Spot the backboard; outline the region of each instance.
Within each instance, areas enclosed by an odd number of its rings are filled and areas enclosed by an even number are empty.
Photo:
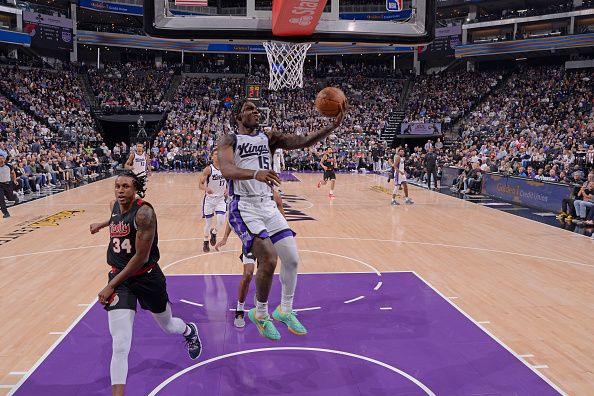
[[[272,0],[220,0],[213,2],[218,7],[192,7],[176,5],[174,0],[144,0],[144,17],[145,31],[151,36],[164,38],[191,39],[215,43],[239,45],[252,44],[261,45],[262,41],[279,40],[293,42],[310,42],[319,45],[337,43],[347,43],[358,46],[411,46],[426,45],[433,40],[434,32],[436,0],[419,0],[405,1],[401,11],[394,12],[387,9],[394,2],[383,0],[371,0],[366,3],[365,12],[356,6],[359,2],[348,2],[341,4],[341,0],[328,0],[313,34],[306,36],[291,36],[275,37],[272,32]],[[312,3],[319,0],[304,0]]]

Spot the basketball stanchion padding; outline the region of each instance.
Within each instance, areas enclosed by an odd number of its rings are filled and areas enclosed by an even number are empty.
[[[270,67],[269,76],[269,89],[275,91],[284,88],[294,89],[297,88],[303,88],[303,68],[307,52],[312,45],[309,43],[294,43],[271,41],[262,43],[266,51]]]

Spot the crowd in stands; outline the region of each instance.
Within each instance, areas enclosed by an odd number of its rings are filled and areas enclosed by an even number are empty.
[[[594,143],[594,116],[592,112],[594,101],[594,73],[590,71],[565,71],[559,67],[527,68],[515,73],[492,95],[470,113],[462,125],[462,132],[456,148],[447,153],[446,161],[463,166],[480,161],[482,167],[494,171],[552,181],[570,180],[577,171],[583,176],[587,168],[592,166],[591,154]]]
[[[439,154],[439,164],[458,166],[463,170],[454,187],[458,191],[470,192],[478,188],[483,172],[497,172],[536,179],[572,183],[583,183],[594,166],[594,73],[590,71],[565,71],[562,67],[522,68],[505,75],[501,72],[449,73],[417,78],[411,92],[406,121],[453,123],[460,119],[461,137],[451,146],[430,142],[423,147],[403,147],[407,153],[406,165],[412,179],[424,179],[424,158],[431,147]],[[81,89],[81,79],[74,69],[60,71],[30,68],[0,67],[0,156],[3,152],[17,172],[20,194],[39,191],[52,186],[66,185],[107,175],[127,157],[127,147],[119,144],[110,149],[103,143]],[[154,170],[199,171],[209,162],[211,149],[221,135],[230,132],[231,105],[245,96],[245,77],[184,77],[170,101],[162,100],[175,72],[171,66],[157,69],[145,64],[109,65],[102,71],[89,70],[91,84],[102,106],[168,110],[167,119],[151,140],[151,164]],[[342,125],[327,140],[308,149],[285,152],[285,166],[292,170],[319,170],[322,152],[329,147],[337,154],[339,171],[388,171],[388,160],[394,153],[379,139],[390,110],[398,107],[405,76],[374,78],[385,71],[379,66],[368,75],[361,75],[359,63],[327,69],[324,80],[306,74],[304,89],[273,92],[266,88],[268,69],[256,65],[250,79],[263,85],[259,107],[268,108],[268,127],[288,133],[305,134],[318,129],[330,121],[318,114],[313,103],[316,93],[326,85],[339,86],[349,98],[349,111]]]
[[[446,126],[463,116],[478,102],[494,88],[503,77],[500,72],[463,72],[459,73],[444,73],[422,76],[417,79],[409,97],[408,113],[405,122],[426,122],[430,123],[441,122]]]
[[[176,73],[176,68],[169,67],[165,64],[157,69],[154,65],[140,62],[122,64],[107,64],[103,69],[89,68],[88,73],[95,96],[103,108],[114,110],[121,110],[162,111],[161,103],[164,95],[171,82],[172,76]]]
[[[0,89],[8,98],[22,109],[26,109],[48,127],[50,131],[44,130],[46,139],[50,133],[52,138],[58,135],[64,135],[69,139],[76,139],[96,141],[101,137],[96,131],[95,122],[86,103],[76,73],[65,70],[59,71],[33,68],[29,69],[12,67],[0,67]]]

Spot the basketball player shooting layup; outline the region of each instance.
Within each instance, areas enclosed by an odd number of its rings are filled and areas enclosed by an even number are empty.
[[[205,219],[203,251],[210,252],[209,241],[211,246],[215,246],[217,241],[217,232],[222,229],[225,223],[226,215],[226,204],[225,199],[227,183],[219,168],[218,157],[218,151],[216,147],[212,153],[212,157],[213,163],[204,169],[200,179],[199,188],[205,191],[202,208],[203,216]],[[216,216],[216,224],[213,228],[212,221],[214,216]]]
[[[131,344],[134,318],[138,301],[143,309],[149,310],[161,329],[166,333],[184,335],[190,358],[195,359],[201,355],[202,346],[196,325],[172,316],[166,285],[165,277],[158,264],[159,258],[157,223],[156,215],[151,205],[136,196],[144,197],[144,179],[127,170],[115,178],[115,194],[116,200],[111,203],[111,217],[106,222],[90,224],[91,235],[109,226],[110,240],[107,252],[107,263],[111,266],[108,285],[98,293],[98,301],[104,305],[108,316],[109,328],[112,338],[112,356],[110,369],[112,388],[112,395],[123,395],[128,371],[128,356]]]
[[[135,175],[142,176],[151,175],[150,167],[148,164],[146,152],[144,150],[144,145],[141,143],[136,143],[136,152],[131,152],[127,161],[125,165],[125,169],[129,169],[133,171]]]
[[[294,135],[272,131],[267,134],[258,131],[260,114],[254,103],[247,101],[235,103],[232,113],[232,122],[237,126],[237,134],[230,134],[222,136],[219,143],[219,160],[223,176],[229,180],[229,194],[232,198],[229,209],[229,221],[242,242],[244,255],[252,251],[259,264],[256,276],[256,308],[248,311],[248,317],[257,327],[261,335],[272,340],[280,340],[280,334],[271,321],[268,310],[268,299],[278,256],[282,263],[280,278],[282,288],[281,303],[273,312],[273,318],[286,324],[290,331],[299,335],[304,335],[308,332],[297,319],[292,309],[297,277],[297,270],[299,258],[293,232],[273,201],[273,185],[280,185],[280,178],[271,168],[272,153],[279,148],[289,150],[308,147],[325,138],[341,124],[346,111],[346,100],[342,103],[334,122],[322,129],[304,136]]]

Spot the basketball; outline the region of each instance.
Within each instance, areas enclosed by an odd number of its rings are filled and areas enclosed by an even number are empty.
[[[334,117],[338,115],[342,107],[346,105],[347,100],[345,95],[341,89],[333,87],[326,87],[318,93],[315,102],[316,107],[319,112],[323,115],[329,117]]]

